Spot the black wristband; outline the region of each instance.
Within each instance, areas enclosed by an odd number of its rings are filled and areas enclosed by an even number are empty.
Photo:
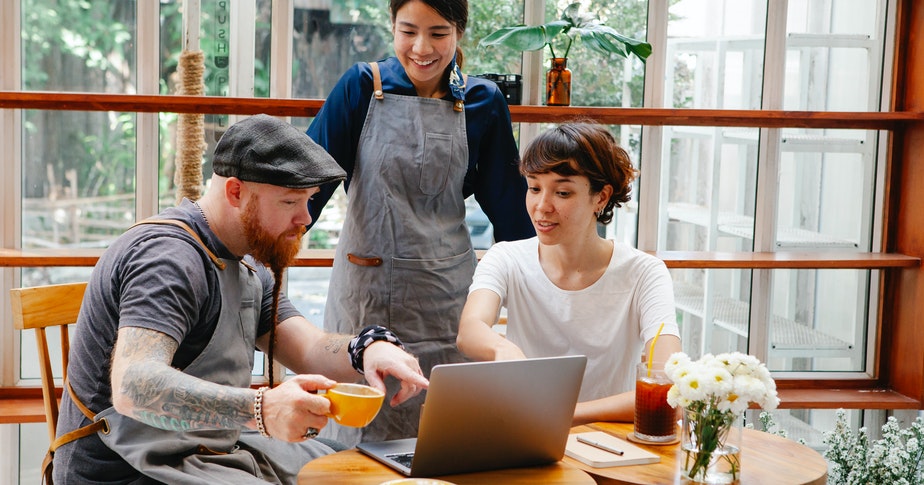
[[[350,342],[348,346],[352,367],[361,374],[364,374],[364,365],[363,356],[365,351],[368,346],[377,341],[387,341],[404,349],[404,345],[398,337],[391,331],[385,327],[380,325],[371,325],[366,327],[355,337]]]

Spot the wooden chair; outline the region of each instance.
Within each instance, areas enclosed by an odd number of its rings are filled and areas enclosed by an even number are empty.
[[[73,283],[11,289],[11,303],[14,327],[20,330],[35,329],[36,339],[41,373],[44,408],[50,443],[54,443],[58,418],[59,404],[56,392],[46,328],[51,327],[58,327],[60,331],[60,346],[62,361],[62,376],[66,378],[69,348],[68,325],[76,322],[87,283]],[[43,464],[43,474],[51,469]],[[50,483],[50,477],[46,475],[46,480]],[[49,455],[45,460],[51,460]]]

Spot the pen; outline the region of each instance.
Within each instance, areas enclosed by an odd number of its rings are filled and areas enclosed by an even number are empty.
[[[621,456],[625,453],[621,450],[613,447],[578,435],[577,437],[577,441],[608,452]]]

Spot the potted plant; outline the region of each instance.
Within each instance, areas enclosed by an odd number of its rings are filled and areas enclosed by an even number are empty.
[[[626,58],[633,54],[644,62],[653,50],[649,43],[624,36],[612,28],[602,24],[594,14],[580,12],[580,3],[572,3],[563,10],[560,19],[540,25],[516,25],[502,28],[481,39],[479,45],[484,46],[501,45],[522,51],[533,51],[548,46],[551,56],[551,67],[547,74],[547,105],[570,105],[570,80],[571,74],[567,67],[567,58],[574,41],[580,38],[590,49],[606,54],[616,54]],[[556,55],[556,46],[558,51],[561,55]]]

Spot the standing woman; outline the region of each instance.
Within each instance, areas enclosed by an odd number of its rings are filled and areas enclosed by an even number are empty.
[[[525,201],[538,237],[520,241],[495,244],[480,261],[461,318],[458,340],[460,350],[475,360],[501,360],[583,354],[589,358],[572,424],[576,425],[596,421],[633,421],[635,366],[648,351],[663,322],[664,326],[654,348],[653,362],[666,362],[672,353],[681,351],[671,278],[663,261],[629,246],[598,236],[597,224],[611,222],[614,209],[630,200],[631,183],[637,174],[627,154],[603,126],[591,124],[565,124],[540,134],[525,151],[520,166],[529,186]],[[501,307],[507,307],[507,333],[505,339],[492,329]]]
[[[325,329],[359,331],[368,325],[386,325],[395,330],[411,353],[417,356],[426,376],[434,365],[465,360],[455,346],[459,318],[476,261],[465,223],[464,199],[472,193],[492,222],[497,240],[521,239],[535,234],[522,203],[526,185],[517,168],[518,154],[505,99],[495,83],[461,74],[462,54],[458,47],[469,17],[467,0],[391,0],[390,9],[396,56],[376,63],[354,65],[343,75],[307,131],[347,172],[348,209],[336,251],[325,314]],[[416,436],[423,394],[396,408],[385,408],[371,425],[361,430],[332,425],[325,428],[329,437],[351,446],[359,442]],[[316,220],[336,186],[328,186],[310,201],[312,219]]]

